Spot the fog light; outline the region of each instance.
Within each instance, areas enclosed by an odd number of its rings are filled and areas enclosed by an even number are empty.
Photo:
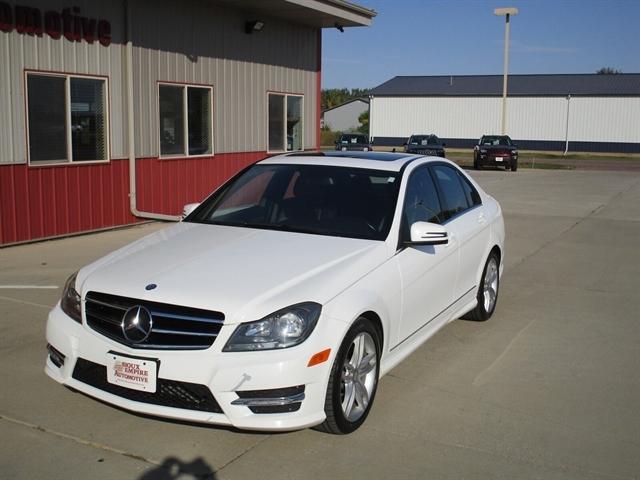
[[[60,352],[51,345],[47,343],[47,350],[49,354],[49,357],[54,365],[59,368],[63,366],[65,362],[65,355]]]

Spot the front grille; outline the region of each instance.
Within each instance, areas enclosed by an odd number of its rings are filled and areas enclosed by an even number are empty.
[[[414,150],[415,153],[423,155],[435,155],[435,156],[439,155],[440,151],[439,150],[429,149],[418,149]]]
[[[107,374],[106,367],[84,359],[78,358],[72,375],[74,379],[98,389],[126,399],[138,402],[176,408],[217,413],[223,413],[218,403],[205,385],[177,381],[159,378],[157,380],[157,389],[155,393],[139,391],[112,384],[107,381]]]
[[[224,322],[224,314],[218,312],[135,299],[97,292],[88,292],[85,301],[85,309],[86,321],[90,328],[107,337],[135,349],[194,350],[209,348],[215,340]],[[153,325],[150,335],[142,343],[132,343],[125,338],[121,326],[124,315],[128,309],[137,305],[143,306],[149,310],[153,319]]]

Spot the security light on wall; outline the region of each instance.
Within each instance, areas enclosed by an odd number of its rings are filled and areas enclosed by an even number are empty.
[[[250,34],[262,31],[265,25],[266,24],[262,21],[258,20],[255,20],[251,21],[247,21],[245,24],[245,33]]]

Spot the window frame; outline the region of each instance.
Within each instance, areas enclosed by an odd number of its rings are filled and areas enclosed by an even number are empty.
[[[440,211],[437,215],[438,217],[445,212],[443,212],[443,202],[440,190],[432,171],[429,163],[423,163],[418,165],[410,172],[406,182],[402,204],[399,235],[399,245],[411,240],[410,239],[410,231],[411,225],[409,225],[405,216],[405,211],[407,207],[407,192],[409,188],[409,184],[414,176],[415,175],[424,171],[429,178],[430,178],[435,190],[435,194],[439,204]],[[437,224],[444,225],[447,220],[443,218],[440,222],[436,222]]]
[[[474,204],[470,204],[461,182],[466,181],[459,169],[454,166],[444,162],[436,162],[438,161],[429,163],[429,168],[432,179],[436,187],[440,201],[442,207],[449,209],[449,205],[443,193],[435,171],[435,167],[440,167],[442,166],[447,167],[454,171],[468,205],[467,208],[452,215],[447,218],[443,219],[442,224],[443,226],[452,221],[476,208],[483,206],[482,198],[471,182],[467,182],[470,187],[474,190],[480,199],[480,203]]]
[[[40,167],[105,164],[111,162],[110,93],[109,76],[71,73],[66,72],[25,69],[23,79],[25,122],[25,156],[29,167]],[[32,161],[30,151],[29,106],[28,75],[65,78],[65,132],[67,156],[66,160],[47,160],[43,161],[37,160]],[[106,158],[102,160],[87,160],[73,161],[73,154],[72,132],[71,123],[71,78],[103,80],[105,85],[104,92],[105,96],[104,100],[105,112],[104,132],[105,138]]]
[[[168,81],[157,81],[156,96],[156,113],[157,125],[156,125],[158,156],[159,160],[165,160],[189,158],[197,158],[212,157],[215,155],[214,128],[214,86],[210,84],[187,83]],[[182,95],[184,124],[183,127],[184,149],[182,154],[177,154],[163,155],[162,150],[160,130],[160,86],[166,86],[179,87],[183,89]],[[189,147],[188,126],[188,88],[208,89],[210,93],[210,130],[211,152],[203,154],[191,155],[188,153]]]
[[[302,93],[295,93],[275,91],[267,91],[266,100],[266,150],[267,154],[292,153],[305,151],[305,137],[304,133],[305,125],[305,95]],[[270,149],[269,140],[269,101],[270,95],[275,95],[284,96],[284,104],[283,141],[284,149],[276,150]],[[287,133],[287,121],[288,97],[301,97],[301,119],[302,123],[301,136],[301,148],[298,150],[292,150],[290,151],[286,149]]]

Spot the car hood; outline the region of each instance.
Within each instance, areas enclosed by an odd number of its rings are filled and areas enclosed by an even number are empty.
[[[382,263],[392,255],[384,242],[259,229],[187,223],[181,223],[146,237],[120,249],[84,268],[78,274],[76,285],[83,299],[90,290],[145,300],[219,311],[225,314],[225,323],[230,324],[259,319],[281,308],[304,301],[313,301],[324,304],[352,284]],[[146,285],[157,284],[155,289],[146,290]]]
[[[498,146],[480,146],[479,149],[495,152],[493,151],[500,151],[511,152],[511,150],[517,150],[513,147],[505,146],[496,145]]]
[[[444,147],[441,145],[412,145],[407,147],[408,150],[444,150]]]

